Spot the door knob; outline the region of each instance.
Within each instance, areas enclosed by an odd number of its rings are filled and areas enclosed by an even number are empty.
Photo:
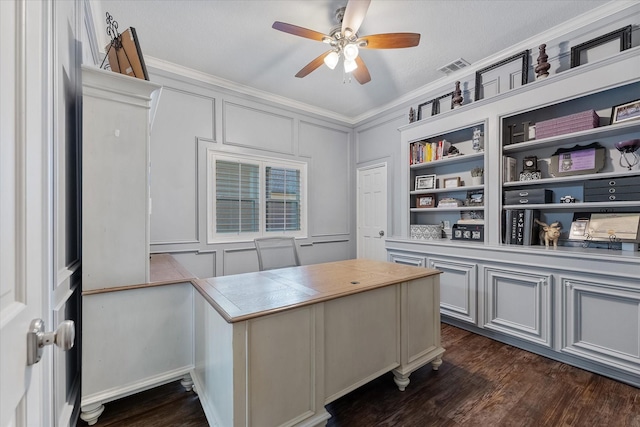
[[[379,231],[379,234],[381,237],[385,235],[383,234],[385,234],[383,230]]]
[[[44,332],[44,321],[41,319],[33,319],[27,337],[27,364],[32,365],[40,361],[44,347],[54,343],[65,352],[73,347],[75,338],[75,325],[73,321],[69,320],[63,321],[58,327],[56,331],[48,332]]]

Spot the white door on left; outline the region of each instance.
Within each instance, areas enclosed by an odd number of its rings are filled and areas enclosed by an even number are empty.
[[[0,416],[0,426],[33,426],[48,425],[45,399],[49,366],[42,362],[27,366],[27,333],[33,318],[44,318],[46,287],[50,256],[48,225],[49,221],[47,139],[45,116],[46,101],[45,50],[43,46],[43,22],[45,2],[22,0],[0,1],[0,134]]]
[[[357,257],[381,261],[386,261],[387,257],[385,245],[387,229],[387,168],[386,164],[358,169],[357,182],[358,201],[357,206]]]

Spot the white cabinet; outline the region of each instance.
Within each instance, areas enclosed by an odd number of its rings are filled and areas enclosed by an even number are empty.
[[[149,118],[151,95],[161,87],[151,82],[95,68],[82,66],[83,92],[82,171],[82,286],[84,291],[149,282]]]
[[[640,376],[640,291],[637,280],[611,280],[606,277],[575,275],[563,275],[560,279],[561,297],[563,311],[562,326],[562,339],[561,351],[598,363],[603,363]]]
[[[539,272],[501,268],[487,265],[484,269],[485,313],[484,328],[497,331],[501,333],[548,347],[552,347],[552,275]]]
[[[443,272],[440,277],[440,306],[441,314],[451,317],[470,324],[477,324],[477,298],[478,294],[477,285],[477,271],[478,267],[477,263],[448,258],[430,257],[428,266]]]
[[[149,120],[152,95],[161,87],[157,84],[108,71],[82,66],[83,95],[82,146],[82,273],[83,302],[82,323],[82,375],[81,418],[93,425],[104,409],[103,403],[141,390],[183,374],[190,358],[189,336],[179,341],[169,341],[189,327],[188,314],[191,298],[191,286],[135,289],[127,292],[121,289],[150,282],[149,229]],[[167,322],[166,313],[172,308],[181,314],[172,316],[171,327],[164,327],[161,335],[155,326]],[[118,288],[118,292],[104,292]],[[168,341],[173,347],[163,346]]]

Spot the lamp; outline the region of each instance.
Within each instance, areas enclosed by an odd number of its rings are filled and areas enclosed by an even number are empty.
[[[345,60],[354,61],[357,56],[358,56],[359,50],[356,44],[350,43],[345,46],[344,47],[343,49]]]
[[[344,65],[344,69],[345,73],[348,73],[354,71],[357,67],[357,62],[356,64],[355,60],[348,60],[345,56]]]
[[[333,70],[336,66],[339,60],[339,55],[338,51],[332,51],[324,58],[324,62],[329,68]]]

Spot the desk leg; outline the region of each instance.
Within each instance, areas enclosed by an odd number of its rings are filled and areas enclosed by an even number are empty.
[[[439,357],[432,361],[432,369],[436,371],[439,369],[440,365],[442,365],[443,362],[441,357]]]
[[[405,391],[406,388],[410,382],[409,376],[410,374],[411,373],[403,374],[396,370],[393,370],[394,377],[394,381],[398,387],[400,391]]]

